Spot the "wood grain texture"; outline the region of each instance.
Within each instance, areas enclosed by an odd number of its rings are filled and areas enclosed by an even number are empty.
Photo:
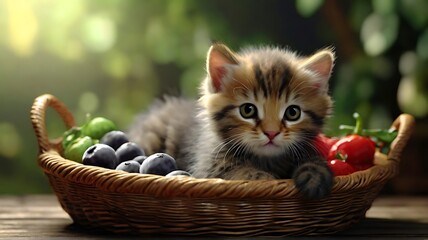
[[[54,239],[63,238],[94,239],[121,238],[125,237],[129,238],[136,237],[131,235],[121,235],[85,228],[75,225],[68,215],[61,208],[55,196],[51,195],[31,195],[27,196],[0,196],[0,239],[25,239],[29,238],[38,239]],[[367,218],[345,231],[337,233],[333,236],[325,236],[319,238],[321,239],[330,239],[334,237],[359,238],[365,237],[380,238],[408,239],[413,238],[424,239],[428,239],[428,197],[402,197],[381,197],[375,200],[371,208],[366,215]]]

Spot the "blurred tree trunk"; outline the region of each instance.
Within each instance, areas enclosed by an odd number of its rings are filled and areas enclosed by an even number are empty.
[[[358,34],[353,31],[349,23],[348,18],[345,14],[344,7],[340,6],[337,0],[326,0],[322,8],[323,17],[328,21],[328,23],[332,28],[332,30],[338,39],[338,46],[346,60],[349,60],[358,55],[362,53],[361,47],[359,45],[357,41],[359,38]]]

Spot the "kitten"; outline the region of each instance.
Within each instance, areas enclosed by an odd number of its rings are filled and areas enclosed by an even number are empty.
[[[215,43],[209,50],[207,56],[207,75],[201,86],[201,96],[198,102],[191,101],[179,98],[167,97],[153,105],[148,112],[138,117],[129,132],[130,139],[140,144],[148,154],[159,152],[165,152],[175,157],[180,168],[190,171],[194,177],[203,178],[246,179],[252,180],[261,179],[278,179],[293,178],[297,187],[305,197],[313,199],[325,196],[329,193],[333,183],[331,172],[315,146],[316,137],[321,132],[325,118],[329,115],[332,108],[332,101],[328,94],[328,83],[334,63],[334,53],[329,49],[322,50],[309,57],[300,57],[291,51],[271,47],[249,48],[239,53],[232,52],[226,45]]]

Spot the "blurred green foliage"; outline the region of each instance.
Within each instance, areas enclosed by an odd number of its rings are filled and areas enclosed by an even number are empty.
[[[428,71],[426,67],[428,56],[428,2],[423,0],[375,0],[371,1],[303,0],[290,1],[270,0],[266,1],[246,0],[227,1],[191,0],[97,0],[93,1],[69,0],[0,0],[0,94],[3,100],[0,104],[0,193],[15,194],[49,192],[50,188],[41,170],[36,164],[37,146],[29,118],[29,111],[34,98],[44,93],[51,93],[65,103],[74,114],[77,123],[82,123],[87,113],[110,118],[125,130],[137,113],[143,110],[155,98],[165,94],[196,96],[199,83],[204,75],[205,54],[213,40],[223,41],[234,49],[251,44],[265,44],[288,46],[306,55],[326,46],[336,46],[337,61],[330,88],[335,101],[335,113],[326,131],[333,135],[339,123],[352,124],[352,112],[357,111],[364,117],[367,127],[387,127],[402,110],[424,119],[428,113]],[[53,111],[48,110],[47,121],[49,135],[53,138],[59,136],[65,129],[60,119]]]

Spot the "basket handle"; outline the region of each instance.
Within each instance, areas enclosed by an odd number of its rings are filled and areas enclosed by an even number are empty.
[[[45,94],[36,98],[33,103],[30,114],[31,116],[31,121],[35,132],[39,147],[39,153],[43,153],[55,147],[55,142],[49,140],[49,139],[45,122],[45,118],[46,112],[48,107],[52,107],[60,116],[63,120],[65,124],[68,128],[75,126],[74,118],[72,114],[63,103],[54,96],[50,94]]]
[[[388,160],[391,160],[397,163],[401,162],[400,161],[402,152],[408,141],[413,131],[414,125],[415,125],[415,121],[414,117],[408,114],[400,114],[392,124],[391,128],[393,129],[397,129],[398,130],[398,134],[394,141],[391,143],[391,147],[389,152],[388,155]]]

